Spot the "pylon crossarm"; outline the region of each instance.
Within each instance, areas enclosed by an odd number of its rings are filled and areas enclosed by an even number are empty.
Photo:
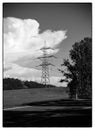
[[[53,48],[49,47],[44,47],[39,50],[49,50],[47,49],[55,50]]]
[[[52,66],[56,66],[50,63],[45,63],[47,64],[43,63],[45,64],[41,64],[35,67],[43,66],[43,67],[51,65]]]
[[[37,59],[41,59],[46,58],[53,58],[51,57],[56,58],[58,58],[52,55],[49,56],[44,56],[35,58]]]

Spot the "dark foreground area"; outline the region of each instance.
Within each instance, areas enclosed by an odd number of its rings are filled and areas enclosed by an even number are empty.
[[[34,103],[22,104],[22,106],[29,106],[29,109],[28,107],[24,109],[10,110],[4,110],[3,115],[3,126],[6,127],[91,127],[92,125],[92,114],[91,101],[89,100],[77,100],[79,101],[73,100],[55,100],[57,101],[36,102]]]

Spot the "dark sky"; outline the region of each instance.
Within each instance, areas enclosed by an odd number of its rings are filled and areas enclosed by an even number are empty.
[[[91,37],[92,18],[92,7],[91,3],[53,3],[35,3],[16,3],[10,4],[12,3],[4,3],[3,8],[3,17],[15,17],[25,19],[32,18],[30,19],[35,19],[39,22],[40,26],[40,32],[42,32],[45,30],[50,29],[55,31],[58,30],[67,30],[67,38],[59,45],[60,51],[55,55],[59,58],[58,59],[56,62],[54,59],[53,63],[59,66],[62,62],[62,59],[66,57],[68,57],[69,51],[74,43],[79,41],[83,39],[85,37]]]

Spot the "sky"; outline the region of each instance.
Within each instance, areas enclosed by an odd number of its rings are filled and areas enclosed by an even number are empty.
[[[86,37],[91,37],[92,33],[91,31],[92,23],[92,8],[90,3],[84,3],[86,4],[80,3],[35,3],[4,3],[3,6],[3,34],[4,38],[3,42],[4,46],[4,77],[9,77],[18,78],[24,80],[30,80],[40,82],[41,78],[41,67],[35,67],[40,64],[41,64],[41,61],[36,59],[38,56],[42,56],[42,52],[40,50],[44,45],[44,41],[46,41],[46,45],[55,49],[53,50],[49,50],[48,53],[53,55],[57,57],[57,59],[53,58],[51,58],[49,62],[50,62],[56,66],[54,67],[50,67],[50,83],[54,85],[66,87],[66,83],[60,83],[59,80],[63,77],[61,73],[56,69],[58,68],[62,68],[61,65],[63,63],[63,59],[65,58],[69,58],[69,51],[72,47],[72,45],[76,42],[78,42]]]

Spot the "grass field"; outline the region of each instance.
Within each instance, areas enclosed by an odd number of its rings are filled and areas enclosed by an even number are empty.
[[[4,91],[3,96],[4,98],[3,102],[4,106],[3,110],[3,126],[6,127],[91,127],[92,125],[92,105],[91,100],[83,99],[79,100],[75,100],[69,99],[67,92],[66,94],[66,89],[62,88],[39,88],[35,89],[31,89],[15,90],[10,90]]]
[[[3,95],[3,104],[4,108],[12,107],[16,106],[26,103],[28,103],[42,101],[54,100],[61,99],[66,99],[68,98],[68,94],[66,93],[66,89],[59,87],[61,88],[39,88],[33,89],[35,88],[31,89],[27,89],[11,90],[4,90]]]

